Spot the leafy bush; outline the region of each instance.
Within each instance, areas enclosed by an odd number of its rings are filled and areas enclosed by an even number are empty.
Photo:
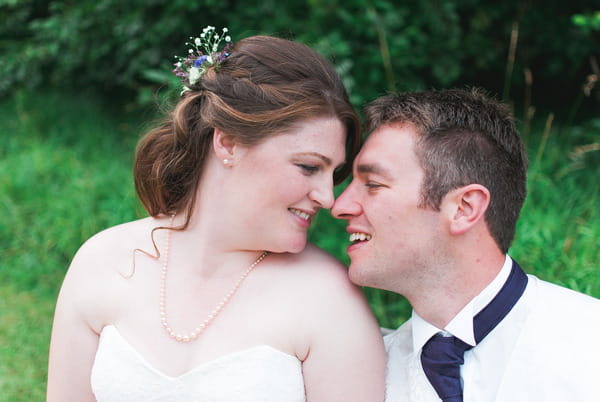
[[[394,1],[389,0],[290,0],[284,4],[275,0],[220,1],[98,0],[67,1],[63,0],[0,0],[0,13],[5,17],[0,29],[0,94],[22,85],[37,88],[50,86],[94,89],[120,95],[138,94],[138,101],[148,102],[158,86],[166,82],[164,73],[170,69],[173,55],[182,53],[187,36],[197,34],[205,25],[228,26],[235,39],[262,33],[294,38],[312,46],[333,60],[343,76],[357,106],[389,90],[455,86],[465,84],[483,86],[497,93],[513,86],[511,93],[518,101],[527,85],[522,72],[528,69],[534,78],[537,103],[575,98],[590,71],[589,60],[599,48],[595,17],[586,18],[597,4],[592,0],[547,0],[542,7],[534,7],[531,2],[508,2],[461,0]],[[514,63],[507,63],[511,35],[517,34]],[[548,96],[558,87],[565,93],[562,97]],[[506,84],[497,77],[505,77]]]

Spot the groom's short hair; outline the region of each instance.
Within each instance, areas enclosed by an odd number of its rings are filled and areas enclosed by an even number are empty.
[[[392,94],[380,98],[367,105],[364,110],[368,132],[387,124],[412,124],[416,129],[418,136],[415,148],[415,153],[424,172],[424,178],[421,187],[421,207],[439,210],[442,199],[450,190],[475,183],[485,186],[491,193],[490,204],[484,216],[489,230],[502,252],[506,253],[514,237],[516,225],[526,194],[527,155],[508,106],[493,99],[480,89],[473,88],[468,90],[454,89]]]

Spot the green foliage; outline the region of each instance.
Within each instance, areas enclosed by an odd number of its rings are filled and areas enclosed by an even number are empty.
[[[505,85],[498,77],[504,77],[511,34],[518,30],[515,60],[511,62],[507,85],[520,98],[526,86],[522,72],[528,68],[535,80],[534,96],[538,105],[558,99],[546,96],[558,86],[571,98],[575,97],[590,70],[587,60],[598,52],[598,36],[587,32],[597,26],[597,15],[590,12],[597,4],[592,0],[561,1],[551,0],[538,7],[529,2],[506,2],[463,0],[394,1],[390,0],[291,0],[283,4],[274,0],[221,1],[97,0],[68,1],[64,0],[5,0],[0,2],[0,14],[5,16],[0,32],[0,93],[5,93],[21,86],[36,88],[52,86],[79,89],[86,88],[124,95],[141,103],[150,102],[156,89],[172,81],[167,77],[175,54],[181,54],[188,36],[197,34],[205,25],[230,28],[234,41],[255,34],[270,34],[296,39],[312,46],[334,61],[346,83],[357,107],[389,90],[398,90],[456,86],[464,84],[483,86],[499,94]]]
[[[596,11],[595,13],[585,14],[575,14],[572,18],[572,22],[577,26],[584,30],[584,32],[588,33],[592,31],[600,31],[600,11]]]
[[[600,298],[600,284],[597,280],[600,274],[600,227],[598,223],[600,219],[600,187],[598,183],[600,172],[600,119],[595,119],[576,127],[558,127],[549,133],[544,152],[530,168],[528,183],[529,187],[528,196],[518,226],[516,239],[511,251],[528,271],[548,280]],[[540,155],[540,144],[534,143],[530,153]]]

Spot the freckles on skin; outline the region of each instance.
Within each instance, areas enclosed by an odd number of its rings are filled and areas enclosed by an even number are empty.
[[[299,252],[306,246],[308,224],[290,210],[295,209],[311,214],[324,205],[333,197],[333,170],[345,160],[345,130],[341,122],[335,118],[321,118],[308,120],[299,124],[291,132],[276,135],[255,146],[243,148],[243,152],[234,166],[235,180],[231,185],[240,191],[239,208],[244,226],[250,234],[241,236],[256,237],[259,233],[261,240],[255,238],[252,242],[279,252]],[[314,172],[306,167],[314,168]]]

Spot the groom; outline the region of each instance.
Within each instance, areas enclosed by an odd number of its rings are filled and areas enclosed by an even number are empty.
[[[600,401],[600,301],[528,275],[506,254],[514,236],[516,223],[526,195],[527,156],[508,108],[477,90],[444,90],[383,96],[366,107],[367,128],[372,132],[353,164],[354,179],[337,200],[331,212],[338,218],[345,219],[352,244],[347,248],[351,261],[349,276],[356,284],[389,290],[405,296],[413,307],[412,318],[385,339],[388,356],[387,401],[457,401],[474,402],[497,401]]]

